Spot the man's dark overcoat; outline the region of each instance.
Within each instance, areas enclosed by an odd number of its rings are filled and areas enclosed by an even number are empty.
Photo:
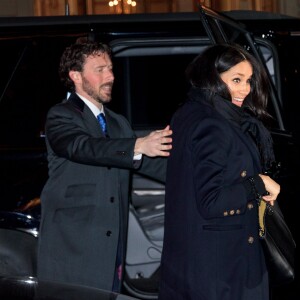
[[[126,244],[128,209],[129,185],[131,170],[138,167],[140,172],[161,180],[165,179],[166,160],[161,158],[153,159],[145,157],[138,163],[133,160],[136,137],[126,119],[108,109],[104,109],[110,138],[104,137],[97,120],[91,111],[76,94],[72,94],[68,100],[53,107],[48,114],[46,124],[46,138],[48,151],[49,171],[49,178],[41,194],[42,212],[39,241],[38,274],[39,279],[91,286],[103,289],[112,290],[116,265],[117,249],[121,244],[121,260],[124,260],[124,251]]]
[[[173,147],[168,161],[166,187],[165,233],[162,261],[162,281],[160,289],[160,300],[268,300],[268,278],[263,255],[258,235],[258,220],[257,205],[255,199],[248,199],[248,194],[243,183],[248,176],[252,176],[261,172],[261,168],[258,150],[252,140],[243,132],[239,126],[230,122],[214,109],[208,98],[208,93],[188,100],[176,113],[170,126],[173,131]]]

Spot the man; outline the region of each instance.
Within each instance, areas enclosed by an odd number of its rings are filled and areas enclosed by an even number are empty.
[[[85,285],[108,290],[120,291],[122,275],[122,265],[124,265],[128,214],[128,201],[130,172],[134,169],[141,173],[164,181],[165,176],[166,158],[171,148],[171,131],[168,126],[163,130],[154,132],[142,138],[136,138],[130,126],[125,118],[104,107],[111,99],[111,94],[114,78],[109,48],[104,44],[86,42],[72,45],[66,49],[62,56],[60,64],[60,77],[71,92],[70,97],[64,102],[53,107],[48,114],[46,124],[46,136],[49,166],[49,178],[41,194],[42,212],[39,241],[38,270],[38,279]],[[102,112],[104,116],[101,121],[107,127],[102,130],[96,117]],[[153,158],[159,155],[163,158]]]

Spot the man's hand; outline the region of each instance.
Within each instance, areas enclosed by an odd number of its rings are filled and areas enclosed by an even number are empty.
[[[138,138],[135,145],[134,152],[135,155],[140,154],[146,155],[150,157],[161,156],[167,157],[171,154],[168,152],[172,147],[171,143],[173,138],[169,137],[172,135],[172,130],[170,130],[170,126],[168,125],[167,127],[162,130],[153,131],[148,135],[144,137]]]

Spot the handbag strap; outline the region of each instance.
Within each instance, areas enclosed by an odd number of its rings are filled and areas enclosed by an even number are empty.
[[[267,202],[262,199],[260,199],[258,206],[259,225],[259,234],[260,238],[264,238],[264,237],[266,233],[265,220],[265,216],[267,208]]]

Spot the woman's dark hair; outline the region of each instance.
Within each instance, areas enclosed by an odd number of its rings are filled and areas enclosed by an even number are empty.
[[[251,80],[251,91],[244,101],[243,106],[246,106],[255,115],[261,120],[270,115],[266,112],[269,92],[269,82],[265,70],[251,54],[238,45],[227,45],[215,45],[208,48],[194,59],[189,65],[186,70],[186,74],[187,78],[193,86],[210,90],[212,94],[217,94],[230,101],[231,101],[231,98],[229,90],[227,86],[223,81],[220,76],[223,72],[227,71],[242,61],[247,61],[252,65],[253,73]]]
[[[75,87],[74,82],[70,79],[69,74],[70,70],[82,72],[85,63],[88,56],[96,55],[100,55],[106,53],[111,57],[111,49],[105,44],[100,43],[96,42],[91,42],[84,40],[78,40],[77,43],[73,44],[65,49],[65,50],[61,57],[59,68],[59,75],[62,82],[66,87],[66,88],[72,92],[75,92]]]

